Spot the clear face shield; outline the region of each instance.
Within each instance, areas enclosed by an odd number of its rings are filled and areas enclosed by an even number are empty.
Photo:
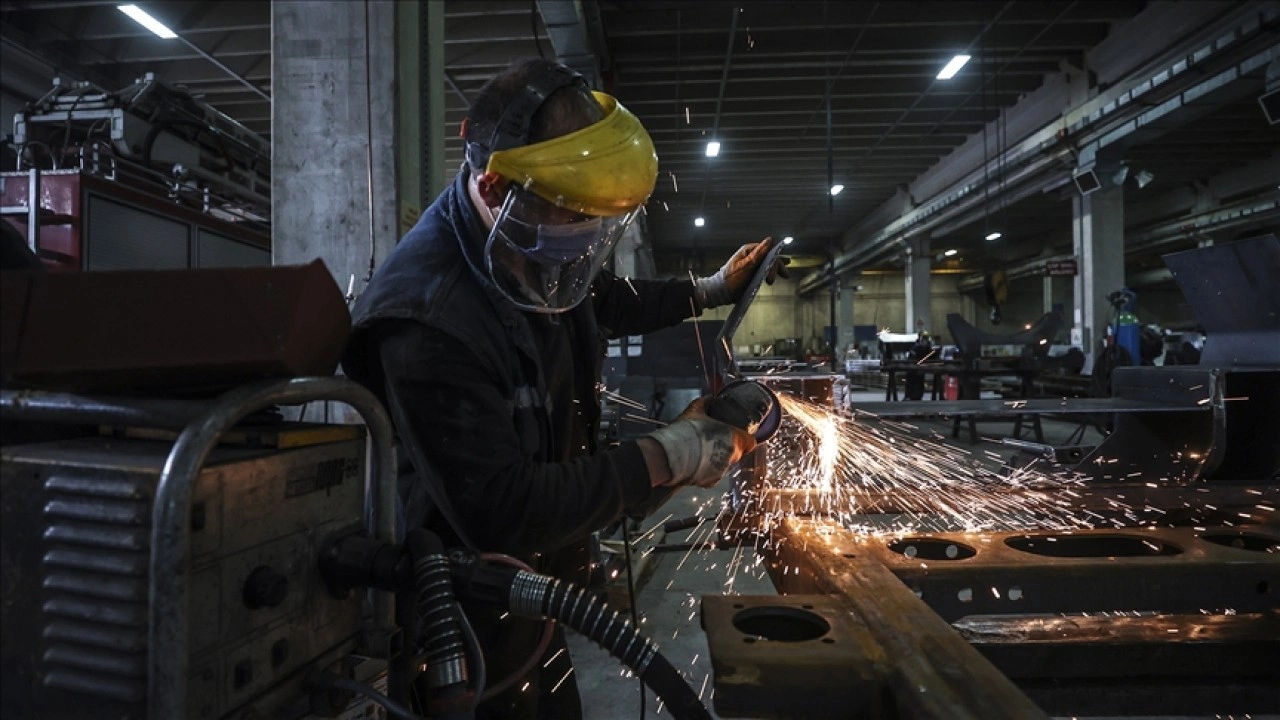
[[[613,217],[590,216],[559,207],[534,193],[512,186],[496,218],[486,245],[485,260],[490,277],[500,291],[521,310],[549,314],[563,313],[575,307],[587,296],[591,283],[611,254],[622,234],[635,217],[636,211]]]

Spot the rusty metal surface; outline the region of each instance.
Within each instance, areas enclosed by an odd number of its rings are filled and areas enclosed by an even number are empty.
[[[925,689],[935,703],[896,708],[911,717],[1003,717],[1007,695],[994,707],[980,706],[950,684],[987,687],[993,673],[1016,686],[1045,711],[1063,715],[1145,713],[1280,712],[1280,625],[1280,533],[1274,525],[1020,533],[949,533],[903,537],[858,535],[829,520],[789,518],[780,522],[769,544],[771,577],[781,592],[829,592],[843,599],[881,646],[895,675]],[[955,643],[986,658],[974,664]]]
[[[1257,525],[1234,528],[1161,528],[1020,533],[947,533],[898,538],[860,536],[852,540],[857,553],[883,564],[946,621],[951,622],[970,615],[1121,612],[1197,613],[1230,610],[1240,613],[1265,612],[1280,605],[1280,533]],[[1230,546],[1238,538],[1242,547]]]
[[[881,698],[878,717],[933,718],[999,720],[1003,718],[1026,720],[1048,717],[1015,686],[877,560],[861,552],[856,535],[834,523],[791,518],[781,521],[770,544],[769,573],[781,593],[829,593],[836,596],[867,630],[886,659],[886,667],[875,668],[879,681],[875,695]]]
[[[747,596],[708,595],[701,599],[701,624],[707,636],[715,679],[714,703],[717,713],[724,717],[838,719],[880,716],[875,687],[887,672],[887,657],[863,622],[834,597],[823,595]]]
[[[1135,674],[1136,668],[1151,668],[1145,674],[1185,679],[1266,679],[1280,688],[1280,664],[1271,661],[1280,656],[1280,610],[1259,613],[1140,615],[1108,613],[1041,616],[974,616],[952,623],[956,630],[1007,675],[1017,680],[1036,678],[1046,679],[1121,677]]]
[[[2,283],[27,282],[28,302],[1,308],[4,328],[17,327],[19,340],[15,348],[5,348],[4,380],[15,387],[121,393],[156,390],[209,393],[262,378],[333,374],[350,330],[350,318],[340,290],[322,261],[303,266],[283,267],[65,273],[5,273]]]

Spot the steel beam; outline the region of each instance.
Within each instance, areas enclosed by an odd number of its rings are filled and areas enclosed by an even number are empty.
[[[1120,83],[1067,113],[1064,133],[1078,145],[1100,148],[1117,143],[1128,133],[1158,122],[1167,123],[1172,112],[1205,103],[1209,96],[1230,86],[1236,79],[1262,71],[1278,49],[1272,48],[1257,51],[1257,38],[1262,36],[1264,25],[1280,18],[1280,9],[1265,5],[1245,6],[1232,17],[1226,33],[1207,44],[1184,46],[1166,65],[1158,66],[1143,78]],[[837,271],[874,260],[885,252],[886,245],[905,235],[925,232],[971,206],[961,200],[982,190],[984,173],[981,165],[908,215],[890,219],[878,229],[864,225],[850,232],[846,239],[852,246],[833,263]],[[1065,122],[1054,121],[987,164],[992,168],[1013,167],[1015,179],[1040,183],[1075,166],[1078,158],[1060,144]],[[1208,67],[1210,61],[1220,63],[1223,56],[1232,60],[1231,68],[1206,79],[1190,71]],[[801,293],[809,293],[823,286],[825,273],[819,272],[801,281]]]

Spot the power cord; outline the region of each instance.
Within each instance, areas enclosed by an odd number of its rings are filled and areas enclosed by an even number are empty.
[[[629,531],[627,526],[628,518],[624,516],[621,520],[621,527],[623,539],[624,559],[626,566],[627,588],[630,613],[633,627],[639,632],[639,624],[635,596],[635,588],[632,568],[631,543]],[[644,720],[646,713],[646,690],[644,682],[640,678],[640,720]]]
[[[399,720],[426,720],[417,714],[366,684],[350,678],[335,676],[326,676],[323,681],[331,687],[350,692],[366,697],[386,709],[390,717]]]

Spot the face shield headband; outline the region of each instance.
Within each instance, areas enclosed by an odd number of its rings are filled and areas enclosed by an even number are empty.
[[[587,216],[558,207],[534,193],[512,186],[496,218],[485,247],[485,261],[490,278],[498,289],[517,307],[526,311],[548,314],[563,313],[578,305],[590,290],[591,283],[611,254],[622,234],[635,217],[635,211],[612,217]]]

